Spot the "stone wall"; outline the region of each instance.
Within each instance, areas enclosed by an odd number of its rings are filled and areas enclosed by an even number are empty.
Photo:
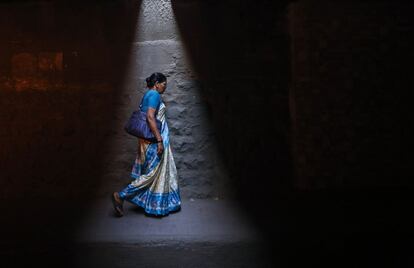
[[[255,3],[244,1],[76,1],[69,3],[58,1],[31,1],[18,3],[4,3],[0,5],[0,72],[1,146],[1,197],[41,196],[46,197],[103,196],[124,186],[130,179],[129,175],[136,151],[136,139],[126,134],[122,128],[131,111],[137,106],[144,91],[144,78],[157,70],[168,76],[168,87],[163,99],[167,106],[167,118],[171,131],[171,141],[179,175],[179,183],[184,197],[203,198],[209,197],[228,198],[234,192],[251,195],[268,196],[269,190],[274,191],[289,183],[290,174],[287,58],[288,50],[284,19],[285,4],[262,1]],[[267,184],[267,187],[250,187],[252,182]]]
[[[145,78],[154,72],[163,72],[167,77],[167,89],[162,98],[167,107],[167,120],[169,124],[172,148],[177,167],[182,195],[186,197],[201,198],[211,197],[220,198],[225,196],[224,188],[228,177],[219,156],[214,138],[215,132],[208,119],[206,103],[200,93],[200,80],[192,65],[179,31],[174,12],[170,1],[143,1],[140,8],[136,10],[138,14],[137,24],[131,46],[126,74],[123,84],[123,96],[118,110],[119,118],[127,118],[132,108],[137,107],[141,97],[145,91]],[[106,172],[104,181],[113,183],[112,189],[119,188],[129,176],[130,168],[127,168],[132,162],[136,148],[134,139],[123,133],[117,133],[109,143],[109,150],[105,159],[108,172]],[[123,120],[119,120],[115,123],[117,130],[122,128]],[[105,188],[109,190],[107,182]]]
[[[410,35],[412,5],[408,3],[304,0],[300,1],[179,1],[82,1],[42,1],[5,2],[0,5],[0,133],[1,197],[41,196],[104,196],[127,183],[136,151],[136,140],[123,131],[123,124],[144,93],[144,78],[158,70],[168,76],[168,88],[163,98],[167,106],[167,117],[171,130],[171,139],[183,196],[197,198],[227,198],[233,192],[244,198],[263,198],[292,189],[330,189],[411,186],[403,173],[408,169],[406,144],[409,136],[406,127],[408,120],[407,88],[412,86],[409,64],[412,57]]]

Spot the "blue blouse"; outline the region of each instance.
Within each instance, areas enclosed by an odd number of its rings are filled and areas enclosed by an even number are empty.
[[[148,112],[147,111],[149,107],[154,108],[157,112],[158,110],[161,102],[161,98],[159,93],[157,92],[159,91],[149,89],[144,95],[140,106],[141,111],[146,112]]]

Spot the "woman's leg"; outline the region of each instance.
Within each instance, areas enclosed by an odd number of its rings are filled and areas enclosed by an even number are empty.
[[[150,173],[155,167],[159,160],[158,156],[156,154],[157,144],[151,143],[141,139],[138,139],[138,153],[136,158],[135,163],[132,169],[132,176],[136,179],[129,184],[123,189],[119,193],[119,197],[123,200],[134,196],[143,188],[149,184],[151,180]]]
[[[118,216],[123,216],[123,202],[127,195],[133,195],[134,193],[125,188],[125,189],[119,192],[113,192],[111,197],[115,211]],[[137,177],[141,174],[141,167],[142,163],[141,158],[142,160],[141,152],[142,152],[140,139],[138,137],[137,144],[137,155],[131,173],[132,174]]]
[[[114,192],[111,197],[112,198],[112,202],[116,213],[119,217],[123,216],[123,201],[120,197],[118,192]]]

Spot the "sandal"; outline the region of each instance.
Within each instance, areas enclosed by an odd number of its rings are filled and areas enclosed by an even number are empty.
[[[124,213],[123,212],[123,203],[119,196],[118,192],[113,192],[115,193],[112,193],[111,197],[114,209],[115,209],[115,212],[118,217],[122,217]]]

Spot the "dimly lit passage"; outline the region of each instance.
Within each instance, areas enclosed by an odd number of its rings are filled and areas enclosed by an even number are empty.
[[[411,267],[413,246],[411,211],[413,186],[409,153],[409,91],[413,86],[410,64],[413,60],[413,5],[409,1],[239,0],[45,1],[0,1],[0,162],[1,232],[0,251],[2,267],[36,265],[60,267],[295,267],[302,264],[314,268],[326,263],[333,267]],[[137,139],[123,131],[124,124],[145,93],[145,78],[154,72],[166,74],[168,86],[163,96],[182,200],[181,210],[164,217],[151,217],[138,207],[124,203],[124,218],[115,217],[109,195],[128,184],[137,149]]]

